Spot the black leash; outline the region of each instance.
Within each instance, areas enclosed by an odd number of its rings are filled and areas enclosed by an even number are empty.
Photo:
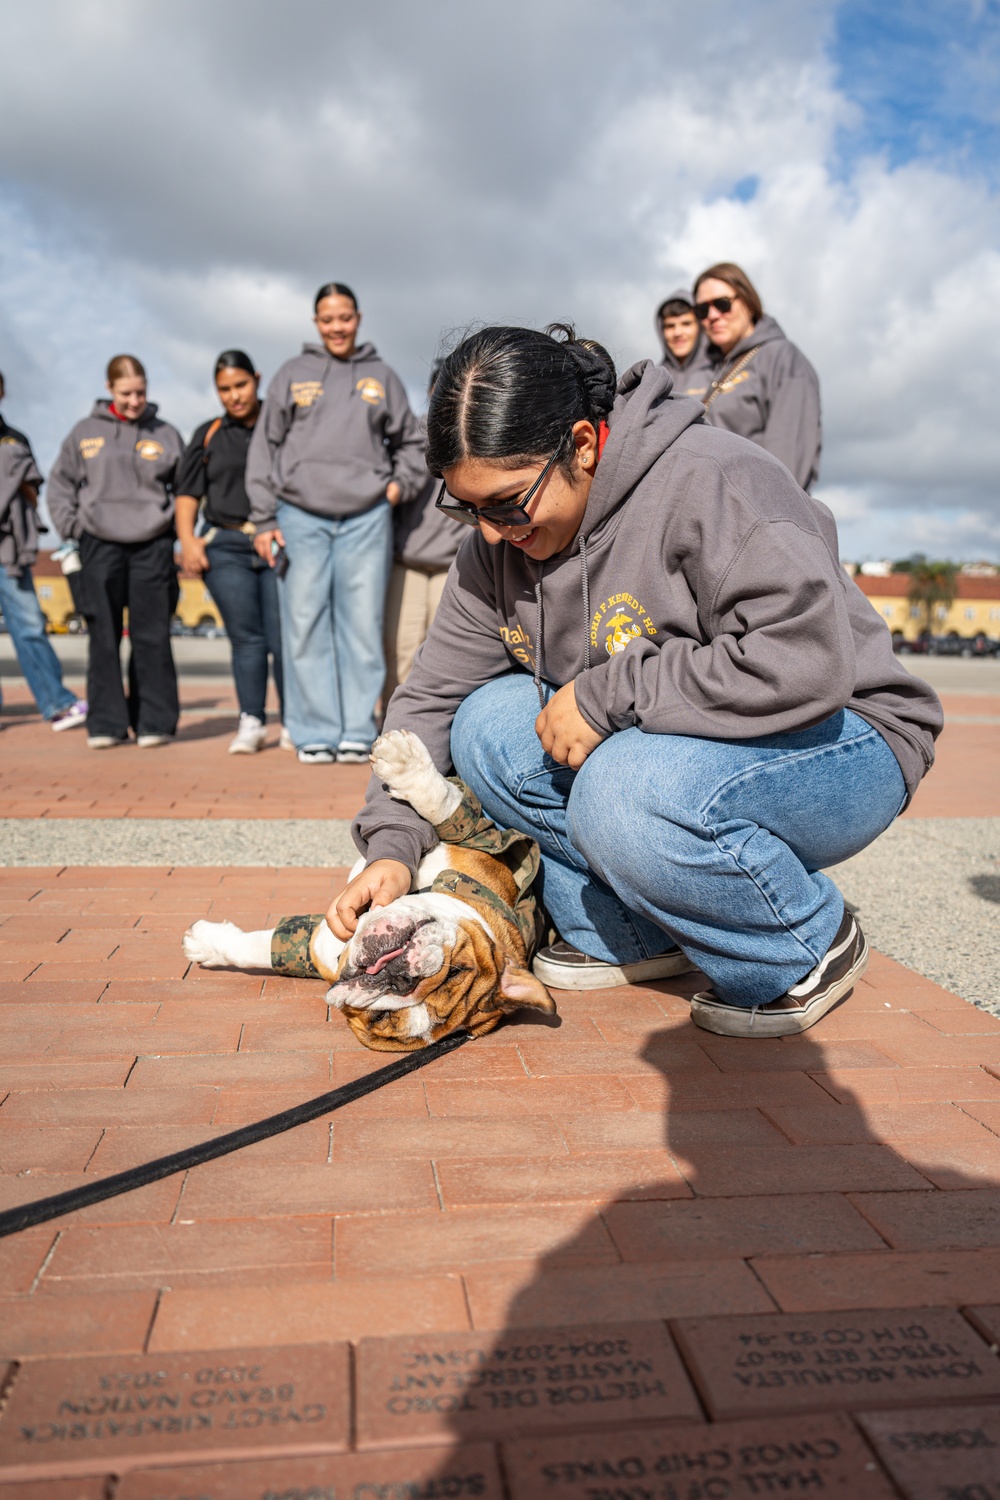
[[[459,1030],[424,1049],[410,1052],[383,1068],[290,1109],[199,1144],[62,1193],[43,1198],[0,1213],[0,1238],[89,1206],[233,1152],[327,1114],[404,1077],[471,1040],[471,1033]]]

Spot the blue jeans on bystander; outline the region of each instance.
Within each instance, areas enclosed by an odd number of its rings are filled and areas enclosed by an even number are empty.
[[[451,743],[455,768],[498,824],[532,834],[542,850],[544,903],[562,939],[595,958],[620,964],[651,957],[675,942],[708,977],[718,995],[733,1004],[756,1007],[778,998],[809,972],[829,949],[844,913],[841,892],[821,870],[861,851],[887,827],[906,802],[902,772],[886,741],[860,717],[844,709],[810,730],[734,742],[645,733],[635,727],[609,736],[575,773],[545,755],[534,729],[539,704],[532,680],[518,672],[487,684],[463,702],[454,721]]]
[[[277,524],[285,539],[289,568],[278,586],[283,650],[285,697],[285,723],[296,747],[370,747],[377,733],[374,711],[385,677],[383,625],[386,594],[392,559],[392,506],[384,499],[366,512],[340,519],[322,518],[283,501],[277,506]]]
[[[71,706],[76,700],[75,695],[63,685],[61,665],[46,635],[44,616],[36,594],[30,569],[24,568],[19,578],[10,578],[0,567],[0,606],[22,670],[43,718],[48,721]]]

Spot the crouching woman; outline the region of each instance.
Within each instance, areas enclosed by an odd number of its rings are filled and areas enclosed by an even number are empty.
[[[565,331],[489,328],[464,341],[444,363],[428,412],[428,463],[447,483],[446,501],[475,528],[459,554],[423,652],[389,707],[386,726],[416,731],[443,770],[453,764],[497,823],[533,834],[542,849],[544,902],[561,938],[536,958],[535,972],[550,987],[597,988],[700,968],[710,981],[692,1004],[692,1020],[707,1030],[746,1038],[804,1031],[848,992],[867,966],[867,942],[824,869],[862,850],[894,820],[931,764],[942,712],[932,689],[897,665],[887,629],[840,565],[831,512],[804,494],[783,465],[759,446],[707,423],[697,399],[672,397],[668,370],[637,364],[617,383],[606,351]],[[333,930],[346,937],[363,909],[398,897],[434,836],[428,826],[373,781],[354,833],[369,862],[328,913]]]

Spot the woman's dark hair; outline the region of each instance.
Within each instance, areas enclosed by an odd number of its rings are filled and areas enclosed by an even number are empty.
[[[221,352],[215,363],[213,375],[216,380],[221,372],[225,369],[239,369],[256,378],[257,372],[253,363],[248,354],[240,349],[229,349]]]
[[[106,371],[106,380],[109,385],[113,385],[120,378],[146,378],[145,368],[137,358],[128,354],[122,354],[114,357],[109,361]]]
[[[610,411],[616,394],[616,372],[610,354],[596,341],[578,338],[570,325],[552,324],[544,332],[518,327],[488,327],[466,338],[443,362],[433,388],[427,419],[427,464],[435,476],[465,458],[488,459],[506,468],[516,468],[559,451],[561,467],[570,475],[571,430],[576,421],[588,420],[597,428]]]
[[[701,273],[694,283],[694,293],[697,302],[699,286],[705,281],[711,279],[719,280],[729,285],[746,305],[755,325],[763,315],[763,307],[759,294],[747,275],[737,264],[724,262],[715,264]]]
[[[320,303],[327,297],[338,295],[348,298],[352,303],[356,312],[358,308],[357,299],[353,291],[348,285],[338,282],[330,282],[321,286],[315,296],[313,306],[314,315],[318,308]]]

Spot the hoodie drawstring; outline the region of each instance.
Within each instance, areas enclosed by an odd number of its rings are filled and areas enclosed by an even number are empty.
[[[540,708],[544,710],[546,702],[541,677],[542,647],[542,589],[543,563],[539,562],[537,566],[535,586],[535,602],[536,610],[535,627],[534,682],[538,696]]]
[[[579,550],[581,562],[581,577],[585,630],[584,654],[585,670],[589,669],[591,665],[590,636],[590,623],[591,619],[589,587],[589,576],[587,563],[586,540],[581,532],[579,539]]]

